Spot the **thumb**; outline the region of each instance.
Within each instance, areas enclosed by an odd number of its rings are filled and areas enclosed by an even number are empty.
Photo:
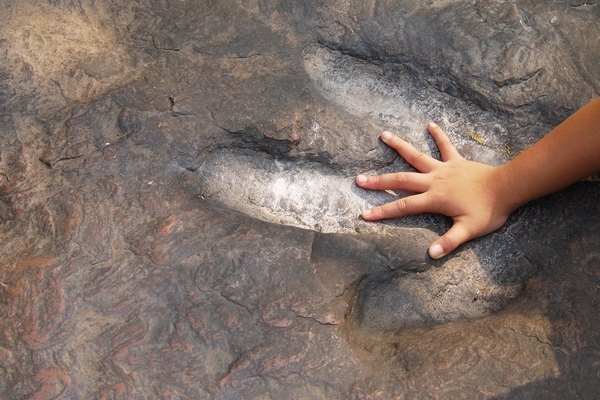
[[[438,239],[430,246],[428,251],[431,258],[438,259],[445,256],[454,250],[459,246],[472,238],[469,230],[464,223],[459,222],[454,224],[443,236]]]

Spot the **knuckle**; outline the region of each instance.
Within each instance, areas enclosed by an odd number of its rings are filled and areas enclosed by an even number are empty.
[[[423,157],[424,153],[421,152],[421,151],[415,150],[417,151],[413,152],[410,159],[411,163],[417,162],[419,160]]]
[[[447,249],[448,248],[453,249],[457,248],[460,244],[454,236],[455,235],[450,234],[445,236],[446,242],[448,245]]]
[[[474,232],[474,228],[466,224],[460,224],[460,230],[455,229],[450,232],[446,236],[447,243],[454,249],[474,237],[475,237]]]
[[[407,208],[407,203],[405,199],[403,198],[395,201],[394,204],[398,213],[403,214],[406,212]]]
[[[402,184],[406,182],[407,180],[407,175],[404,173],[396,173],[394,176],[394,180],[396,184]]]
[[[442,202],[438,201],[433,203],[433,211],[434,213],[446,215],[446,210],[445,206]]]

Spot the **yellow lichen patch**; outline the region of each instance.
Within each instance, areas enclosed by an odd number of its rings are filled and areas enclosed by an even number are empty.
[[[466,131],[467,135],[472,139],[477,142],[481,145],[485,145],[485,140],[475,133],[476,132],[470,131]]]

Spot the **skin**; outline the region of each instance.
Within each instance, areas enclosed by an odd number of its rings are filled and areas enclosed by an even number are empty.
[[[464,159],[457,151],[440,127],[433,123],[428,123],[428,129],[439,147],[442,160],[437,160],[419,151],[407,142],[389,132],[382,132],[381,140],[394,149],[420,172],[401,172],[376,176],[357,175],[356,183],[365,189],[380,190],[409,190],[416,194],[364,211],[361,218],[372,221],[423,213],[439,213],[453,218],[453,227],[429,246],[429,255],[435,259],[443,257],[465,242],[492,232],[503,226],[511,212],[528,202],[568,186],[600,171],[600,98],[597,98],[575,113],[534,145],[506,164],[496,167]]]

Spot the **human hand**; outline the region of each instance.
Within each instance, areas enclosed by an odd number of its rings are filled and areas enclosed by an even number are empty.
[[[389,132],[383,132],[380,139],[395,150],[420,172],[402,172],[373,176],[357,175],[356,182],[361,188],[377,190],[405,190],[419,193],[362,212],[362,218],[366,220],[378,220],[422,213],[438,213],[451,217],[454,223],[452,227],[429,247],[429,255],[435,259],[441,258],[469,240],[495,231],[503,225],[514,208],[502,202],[502,193],[500,189],[504,183],[496,174],[497,168],[476,162],[466,160],[460,155],[440,127],[433,123],[428,123],[428,130],[435,140],[441,153],[442,161],[437,160],[419,151],[410,144]]]

